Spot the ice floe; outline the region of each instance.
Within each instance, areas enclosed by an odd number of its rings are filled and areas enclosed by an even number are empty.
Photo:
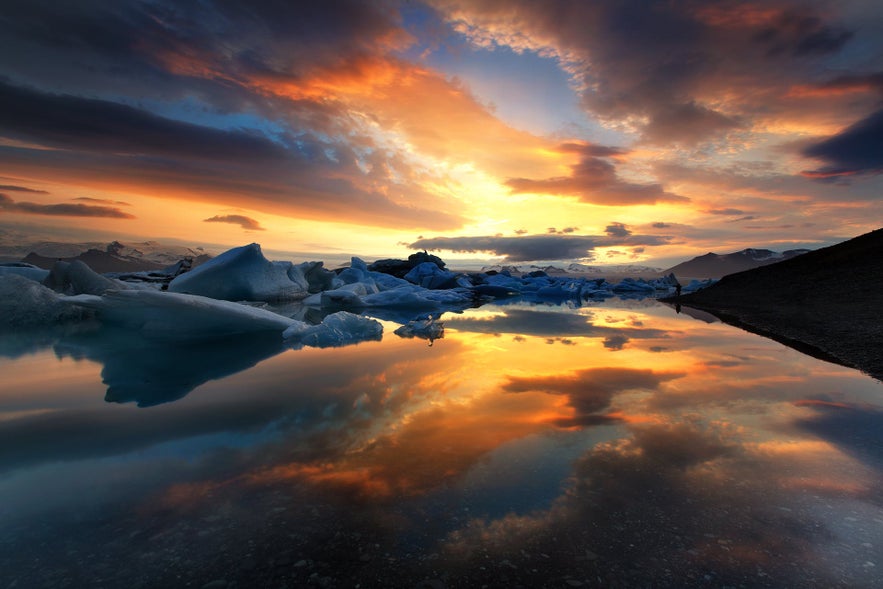
[[[171,266],[160,274],[172,278],[166,293],[142,277],[98,274],[81,261],[58,262],[50,272],[25,264],[0,265],[0,327],[41,326],[92,318],[105,325],[134,332],[148,339],[160,341],[191,341],[275,332],[287,347],[343,345],[382,337],[382,323],[359,315],[366,314],[404,324],[398,335],[434,339],[442,333],[441,325],[431,320],[432,314],[475,306],[491,300],[511,300],[563,303],[610,297],[642,297],[672,294],[679,287],[687,293],[709,285],[713,281],[695,282],[681,287],[674,275],[649,280],[626,278],[614,285],[604,279],[564,274],[549,275],[542,269],[519,275],[505,269],[476,273],[458,273],[448,270],[440,259],[424,252],[412,255],[408,260],[383,260],[370,265],[355,256],[348,267],[331,272],[320,262],[291,263],[267,260],[256,242],[232,249],[189,271],[189,265]]]

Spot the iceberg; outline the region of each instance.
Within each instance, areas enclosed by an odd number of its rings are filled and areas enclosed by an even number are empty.
[[[13,274],[19,275],[37,282],[41,282],[49,275],[49,271],[34,265],[22,262],[7,263],[0,264],[0,277]]]
[[[311,325],[301,322],[295,322],[284,331],[282,335],[286,343],[291,347],[299,347],[303,345],[322,348],[329,347],[339,347],[365,341],[374,340],[378,341],[382,338],[383,328],[382,324],[375,320],[344,311],[327,315],[319,325]]]
[[[424,262],[417,265],[408,272],[403,278],[412,283],[428,289],[447,289],[460,286],[457,281],[458,275],[443,269],[433,262]]]
[[[654,294],[656,290],[655,286],[642,279],[624,278],[621,282],[612,287],[613,292],[620,294]]]
[[[134,330],[151,339],[174,341],[206,339],[266,331],[275,331],[280,333],[292,324],[294,320],[263,309],[226,301],[194,295],[151,290],[108,291],[103,296],[87,295],[78,295],[65,298],[69,302],[94,311],[97,318],[105,324]]]
[[[444,323],[437,321],[438,316],[429,315],[411,320],[394,331],[395,335],[404,338],[417,338],[429,340],[431,346],[435,339],[440,339],[444,337]]]
[[[231,301],[275,301],[299,299],[307,296],[311,285],[306,275],[304,266],[295,266],[290,262],[271,262],[265,258],[259,244],[254,243],[229,250],[188,272],[175,277],[169,284],[168,291],[175,293],[185,293]],[[311,266],[305,270],[313,275],[313,288],[325,279],[322,275],[316,273],[315,267]]]
[[[88,294],[99,295],[109,290],[117,290],[131,288],[127,284],[120,281],[108,278],[94,271],[86,264],[80,260],[75,260],[70,262],[59,261],[54,264],[52,269],[43,281],[44,285],[57,292],[69,295]]]
[[[82,308],[71,303],[68,298],[61,295],[37,282],[18,274],[0,275],[0,330],[17,329],[27,327],[50,326],[62,323],[87,319],[91,315]]]

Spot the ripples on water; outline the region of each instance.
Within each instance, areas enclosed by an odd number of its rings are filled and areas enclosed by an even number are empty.
[[[394,336],[397,323],[385,323],[384,340],[335,349],[284,350],[277,338],[243,338],[206,344],[161,345],[116,332],[6,335],[0,343],[0,587],[482,587],[686,587],[871,587],[883,585],[883,385],[858,372],[826,363],[732,327],[687,316],[650,300],[606,302],[595,307],[496,305],[443,315],[444,337],[431,342]]]

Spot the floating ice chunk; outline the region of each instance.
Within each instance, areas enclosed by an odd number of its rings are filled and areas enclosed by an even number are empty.
[[[319,298],[320,306],[327,308],[359,308],[363,306],[362,298],[370,293],[377,293],[376,287],[372,284],[361,282],[348,284],[336,289],[320,293]]]
[[[195,295],[147,290],[107,291],[103,296],[83,295],[67,297],[67,301],[94,310],[98,319],[107,324],[137,330],[148,338],[166,340],[200,340],[246,333],[276,331],[280,333],[293,324],[294,320],[260,308]]]
[[[291,280],[296,283],[302,284],[301,275],[306,281],[309,293],[317,293],[325,290],[329,290],[336,287],[336,274],[333,272],[324,268],[324,262],[320,261],[312,261],[292,266],[288,273]]]
[[[345,284],[350,284],[358,282],[370,282],[369,273],[366,263],[358,257],[352,257],[350,267],[343,270],[336,276]]]
[[[456,307],[471,304],[473,300],[473,294],[467,289],[429,290],[413,285],[408,286],[365,296],[361,302],[368,307],[386,307],[424,309],[439,309],[448,306]]]
[[[444,338],[444,323],[437,321],[435,316],[430,315],[428,316],[411,320],[394,331],[397,336],[404,338],[417,338],[429,340],[431,344],[434,340]]]
[[[295,270],[290,262],[271,262],[264,257],[258,244],[253,244],[231,249],[190,271],[175,278],[169,285],[169,291],[179,293],[187,293],[225,300],[274,301],[299,299],[307,296],[310,284],[302,269]]]
[[[344,311],[340,311],[324,318],[321,324],[311,325],[301,322],[295,322],[282,333],[287,344],[296,347],[303,345],[322,348],[344,346],[363,341],[378,340],[382,339],[383,325],[375,320]]]
[[[90,267],[80,260],[74,260],[70,262],[59,261],[54,264],[52,269],[42,283],[53,290],[67,295],[88,294],[99,295],[108,290],[129,289],[128,285],[118,280],[113,280],[95,272]]]
[[[369,275],[377,287],[379,291],[385,291],[403,287],[412,287],[411,283],[406,280],[385,273],[372,271]]]
[[[37,282],[17,274],[0,275],[0,329],[14,329],[24,327],[49,326],[59,323],[87,318],[89,314],[83,308],[73,305],[69,300]]]
[[[0,277],[7,275],[16,274],[37,282],[42,282],[49,274],[48,270],[29,264],[21,262],[13,262],[15,263],[0,264]]]
[[[433,262],[424,262],[417,265],[413,268],[404,276],[405,280],[428,289],[447,289],[459,286],[457,283],[458,275],[441,268]]]
[[[474,292],[481,297],[500,298],[507,298],[517,296],[521,294],[519,289],[500,285],[488,284],[481,284],[473,288]]]
[[[617,293],[654,293],[656,289],[655,286],[641,279],[625,278],[611,289]]]

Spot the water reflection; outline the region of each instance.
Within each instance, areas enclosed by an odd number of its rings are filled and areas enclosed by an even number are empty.
[[[284,348],[279,333],[242,334],[235,337],[193,342],[158,342],[127,331],[103,329],[96,332],[66,338],[55,344],[54,348],[58,357],[86,358],[103,364],[102,381],[107,387],[105,401],[118,403],[135,402],[140,408],[178,400],[199,386],[211,380],[220,379],[252,367],[262,360],[280,353]]]
[[[143,342],[85,333],[53,343],[57,356],[40,362],[101,364],[101,377],[118,399],[145,405],[180,398],[148,409],[102,402],[97,367],[67,390],[84,400],[76,406],[60,407],[57,392],[22,383],[27,364],[21,356],[0,361],[0,369],[20,376],[0,398],[0,586],[204,586],[417,586],[665,586],[874,587],[879,581],[877,549],[883,542],[880,383],[725,325],[698,321],[651,302],[613,302],[594,308],[500,306],[443,315],[444,339],[399,339],[388,327],[384,340],[341,349],[280,350],[277,343],[248,340],[213,346],[156,348]]]

